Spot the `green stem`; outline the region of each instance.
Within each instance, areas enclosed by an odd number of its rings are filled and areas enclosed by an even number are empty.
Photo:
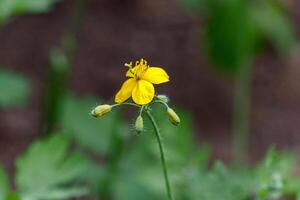
[[[241,164],[245,163],[248,159],[248,151],[249,129],[249,116],[250,100],[250,96],[251,68],[251,64],[246,64],[240,67],[237,72],[235,82],[235,90],[234,105],[233,128],[233,153],[236,164]]]
[[[165,102],[161,100],[156,100],[154,101],[150,104],[159,103],[163,105],[167,108],[169,108],[168,104]]]
[[[86,12],[87,4],[85,0],[76,0],[74,6],[74,13],[71,20],[71,24],[66,33],[62,37],[62,43],[59,48],[55,48],[51,51],[50,58],[48,77],[47,81],[44,95],[45,99],[43,100],[44,104],[42,110],[41,125],[41,131],[45,136],[52,132],[59,123],[59,118],[60,112],[64,97],[67,92],[67,83],[71,70],[74,60],[75,53],[77,45],[77,38],[82,28],[84,17]]]
[[[143,107],[134,103],[126,102],[123,103],[119,104],[115,104],[111,106],[114,107],[125,105],[128,105],[140,108]]]
[[[62,104],[64,94],[66,93],[66,83],[68,76],[70,68],[70,64],[64,52],[59,49],[54,49],[50,52],[49,69],[47,80],[47,83],[45,91],[44,100],[43,99],[44,105],[42,115],[41,130],[42,134],[46,136],[52,132],[55,128],[55,127],[58,122],[60,112]]]
[[[169,180],[168,175],[168,170],[164,154],[163,145],[161,139],[160,132],[157,124],[154,118],[150,112],[148,111],[146,111],[147,114],[154,128],[155,135],[158,143],[160,154],[162,164],[163,168],[163,170],[165,181],[168,197],[169,200],[173,200],[173,198],[172,194]]]

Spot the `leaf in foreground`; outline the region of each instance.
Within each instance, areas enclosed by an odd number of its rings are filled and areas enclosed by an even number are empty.
[[[0,166],[0,200],[4,200],[5,199],[8,192],[8,179],[4,169],[3,170],[2,166]]]
[[[70,142],[69,138],[61,134],[56,134],[45,140],[41,140],[33,143],[25,153],[18,158],[16,163],[17,169],[16,180],[16,184],[22,198],[23,199],[37,200],[38,199],[67,199],[69,198],[83,195],[87,193],[85,187],[80,186],[77,181],[86,170],[87,162],[80,154],[73,153],[69,153]]]

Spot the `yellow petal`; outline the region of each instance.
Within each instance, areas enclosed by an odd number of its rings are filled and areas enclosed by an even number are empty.
[[[137,84],[137,81],[133,78],[129,78],[131,79],[126,80],[123,84],[121,88],[117,94],[116,94],[115,98],[115,102],[117,103],[121,103],[127,100],[131,95],[134,88]]]
[[[154,86],[150,82],[143,80],[139,80],[137,84],[133,90],[132,93],[132,97],[133,101],[137,104],[143,105],[147,104],[151,102],[154,96]]]
[[[164,83],[169,81],[169,77],[165,70],[161,68],[157,67],[149,67],[146,72],[141,76],[141,79],[148,81],[154,84],[159,84]]]

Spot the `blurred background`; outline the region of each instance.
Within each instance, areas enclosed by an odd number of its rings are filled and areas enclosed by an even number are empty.
[[[0,162],[10,183],[5,185],[8,198],[35,199],[65,199],[76,196],[103,199],[164,199],[164,188],[156,144],[151,135],[151,125],[141,136],[136,136],[132,125],[136,117],[134,110],[115,111],[101,119],[94,119],[89,116],[91,109],[102,102],[113,103],[114,96],[125,79],[125,63],[145,58],[151,66],[164,67],[172,79],[169,83],[157,86],[156,93],[169,95],[171,106],[177,108],[183,123],[176,129],[169,124],[162,108],[157,108],[157,116],[160,122],[171,170],[171,182],[181,190],[174,189],[177,199],[245,199],[243,194],[250,198],[263,191],[260,199],[280,199],[287,193],[290,199],[295,199],[300,190],[300,180],[292,182],[286,190],[274,183],[273,165],[266,167],[267,175],[258,176],[260,181],[270,179],[275,188],[275,194],[266,191],[264,182],[260,188],[250,186],[254,179],[242,184],[239,180],[248,180],[256,170],[245,171],[263,160],[269,147],[296,155],[300,152],[300,78],[300,48],[299,43],[300,1],[294,0],[158,0],[0,0]],[[64,179],[50,181],[37,192],[33,192],[48,177],[59,177],[63,171],[57,168],[65,158],[68,145],[71,150],[70,161],[64,169],[70,174]],[[243,166],[236,182],[227,183],[233,174],[224,172],[225,166],[219,163],[215,164],[215,160],[220,160],[230,165]],[[221,183],[228,185],[228,194],[221,197],[212,196]],[[202,179],[206,169],[216,177]],[[190,176],[193,180],[185,180],[187,170],[196,169]],[[194,188],[198,172],[202,188]],[[86,168],[91,173],[87,176],[78,178]],[[43,197],[50,187],[54,196]],[[222,174],[222,181],[217,179],[214,170]],[[287,163],[290,155],[279,155]],[[299,170],[296,164],[292,165],[292,172]],[[271,150],[266,160],[273,156],[275,150]],[[297,164],[297,155],[292,160]],[[258,164],[260,170],[265,164]],[[235,189],[244,184],[243,189]],[[154,162],[152,169],[148,164]],[[141,174],[134,178],[137,171]],[[204,191],[213,191],[206,195]]]

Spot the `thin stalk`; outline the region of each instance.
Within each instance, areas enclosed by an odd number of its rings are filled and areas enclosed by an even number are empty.
[[[233,152],[234,160],[237,164],[241,164],[245,163],[248,159],[249,124],[250,97],[251,81],[251,64],[246,64],[238,69],[236,76],[235,83],[234,105],[233,126]]]
[[[119,104],[115,104],[111,106],[114,107],[125,105],[128,105],[140,108],[143,107],[134,103],[126,102],[123,103]]]
[[[60,114],[61,104],[63,97],[66,92],[66,82],[69,72],[70,68],[70,64],[64,52],[58,49],[53,49],[50,54],[49,66],[49,70],[47,80],[47,84],[44,97],[44,105],[43,109],[42,116],[41,130],[43,135],[47,135],[54,130],[57,123],[59,114]]]
[[[59,122],[59,118],[60,112],[64,97],[67,92],[67,83],[72,66],[74,61],[74,57],[76,52],[77,43],[77,39],[78,35],[81,31],[84,18],[86,12],[87,4],[86,0],[76,0],[74,3],[74,13],[71,20],[71,24],[66,33],[62,37],[62,43],[59,47],[55,48],[51,51],[49,63],[49,69],[45,91],[44,95],[45,99],[43,100],[44,104],[42,110],[41,131],[43,135],[47,135],[54,130],[56,126]]]
[[[161,100],[156,100],[154,101],[150,104],[159,103],[163,105],[167,108],[169,107],[167,103]]]
[[[163,170],[166,187],[167,192],[169,200],[173,200],[173,198],[172,194],[169,180],[168,175],[168,170],[165,158],[163,146],[161,139],[160,132],[157,124],[154,118],[150,112],[151,111],[146,111],[147,115],[149,118],[153,126],[156,138],[158,143],[160,154]]]

